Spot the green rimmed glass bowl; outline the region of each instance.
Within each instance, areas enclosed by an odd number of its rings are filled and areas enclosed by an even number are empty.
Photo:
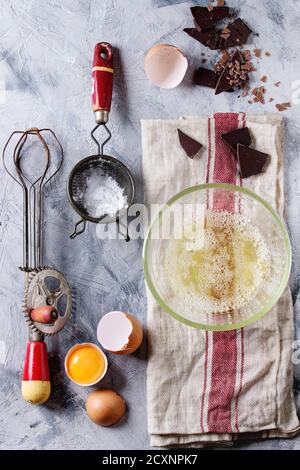
[[[150,227],[144,242],[143,255],[143,262],[144,272],[147,284],[155,299],[163,310],[184,324],[200,329],[214,331],[224,331],[237,329],[253,323],[269,312],[281,296],[288,283],[291,268],[292,256],[290,241],[284,221],[270,205],[256,194],[248,190],[237,186],[226,184],[204,184],[188,188],[171,198],[160,210]],[[207,311],[203,306],[187,302],[188,290],[183,297],[183,286],[178,289],[174,288],[174,284],[170,281],[170,270],[166,269],[167,264],[166,255],[171,241],[177,240],[183,235],[179,235],[178,213],[185,214],[181,219],[184,234],[185,227],[193,225],[198,217],[205,219],[211,207],[214,211],[223,212],[238,213],[254,227],[261,235],[268,250],[268,271],[266,277],[259,287],[247,301],[238,308],[225,309],[224,311]],[[210,263],[215,263],[213,257]],[[168,226],[166,230],[166,220]]]

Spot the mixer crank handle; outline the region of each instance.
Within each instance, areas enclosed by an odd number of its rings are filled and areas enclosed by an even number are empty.
[[[71,239],[75,239],[76,237],[84,232],[86,228],[86,220],[82,218],[81,220],[80,220],[75,224],[74,231],[70,236]],[[82,228],[77,231],[78,227],[82,224]]]

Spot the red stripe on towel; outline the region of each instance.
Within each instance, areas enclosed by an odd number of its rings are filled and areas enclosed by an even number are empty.
[[[203,390],[201,402],[200,419],[200,424],[201,432],[205,432],[204,425],[204,407],[205,397],[207,385],[207,372],[208,352],[208,333],[206,330],[205,335],[205,354],[204,373],[204,377]]]
[[[213,350],[211,376],[211,386],[208,407],[208,432],[221,433],[229,433],[233,432],[231,422],[231,407],[234,396],[236,376],[237,356],[236,331],[218,332],[213,333]]]
[[[206,183],[209,183],[210,177],[210,172],[211,154],[211,120],[212,119],[208,118],[208,157],[207,161],[206,178]]]
[[[245,344],[244,346],[245,338],[244,330],[242,327],[241,332],[241,353],[240,351],[241,357],[240,379],[238,392],[236,397],[235,416],[235,420],[236,432],[239,432],[239,398],[241,394],[243,386],[244,373],[245,357]],[[246,115],[247,114],[243,113],[242,118],[242,122],[240,127],[246,127]],[[243,181],[240,175],[239,176],[239,184],[242,188],[243,184]],[[241,210],[241,198],[239,201],[239,213]]]
[[[236,399],[235,414],[235,422],[236,432],[239,432],[239,428],[238,411],[238,404],[243,385],[244,365],[244,330],[242,327],[241,332],[241,362],[240,377],[239,388]]]
[[[201,432],[205,433],[204,418],[204,409],[205,399],[207,388],[207,378],[208,356],[208,333],[206,330],[205,335],[205,352],[204,373],[204,377],[202,393],[200,412],[200,426]],[[209,183],[210,174],[211,152],[211,118],[208,118],[208,154],[206,172],[205,183]],[[207,208],[208,206],[208,197],[207,199]]]
[[[231,410],[235,392],[237,361],[237,338],[236,331],[230,331],[228,332],[217,332],[213,333],[213,344],[211,374],[211,382],[208,406],[208,432],[223,433],[228,433],[233,432],[232,427]],[[239,124],[238,120],[239,115],[235,113],[215,114],[215,158],[213,176],[213,182],[236,184],[237,176],[237,161],[231,151],[221,138],[221,134],[235,130]],[[234,200],[226,201],[226,207],[224,207],[224,201],[216,195],[214,198],[214,208],[234,211]]]

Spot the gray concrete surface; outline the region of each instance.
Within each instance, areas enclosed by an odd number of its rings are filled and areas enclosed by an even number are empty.
[[[125,398],[129,408],[127,417],[120,426],[109,429],[98,428],[86,418],[84,407],[87,390],[73,385],[67,379],[63,370],[63,359],[68,348],[77,341],[96,341],[96,327],[101,315],[113,309],[128,310],[146,322],[146,306],[141,259],[142,242],[102,241],[97,238],[94,225],[89,225],[86,233],[75,241],[69,240],[68,236],[77,217],[68,202],[65,190],[66,178],[73,165],[81,158],[94,152],[94,147],[89,135],[94,123],[90,100],[91,81],[90,74],[94,44],[102,40],[110,41],[117,49],[114,99],[110,122],[113,137],[107,149],[131,167],[137,184],[137,201],[142,201],[140,118],[175,118],[181,114],[191,115],[233,110],[261,113],[275,111],[274,103],[292,100],[292,82],[299,80],[300,54],[299,34],[300,22],[300,0],[230,1],[231,5],[240,8],[242,16],[259,35],[252,40],[252,44],[272,53],[271,57],[264,56],[258,65],[257,78],[265,74],[269,76],[268,95],[276,100],[265,105],[248,105],[248,99],[237,99],[237,94],[225,94],[215,98],[211,91],[192,86],[192,70],[200,64],[202,47],[182,32],[182,28],[192,24],[188,6],[190,2],[152,0],[0,0],[1,21],[0,30],[0,148],[13,130],[37,126],[49,126],[57,132],[65,151],[65,164],[59,175],[47,190],[45,208],[46,261],[63,271],[76,293],[76,313],[62,333],[48,341],[53,378],[53,393],[46,407],[34,407],[24,403],[20,395],[21,370],[27,336],[27,330],[21,315],[21,303],[23,292],[23,278],[17,268],[21,263],[22,250],[21,197],[18,188],[0,168],[0,266],[1,272],[0,295],[1,302],[0,317],[0,449],[149,449],[146,407],[146,345],[133,357],[109,356],[110,368],[103,385],[116,387]],[[300,273],[299,269],[300,201],[299,181],[300,175],[300,105],[295,104],[286,114],[286,211],[294,253],[294,262],[291,280],[295,305],[297,327],[300,333],[299,305]],[[150,85],[143,72],[144,53],[155,43],[169,43],[178,45],[188,56],[190,67],[183,84],[175,90],[163,91]],[[244,448],[300,449],[300,438],[245,444]],[[300,370],[297,366],[295,388],[299,402]],[[278,81],[283,82],[278,89],[272,84]]]

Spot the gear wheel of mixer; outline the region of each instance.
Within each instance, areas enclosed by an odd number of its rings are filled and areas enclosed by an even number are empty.
[[[45,268],[36,269],[30,272],[27,287],[25,293],[24,303],[23,307],[25,319],[33,332],[41,333],[47,336],[58,333],[64,326],[71,314],[72,310],[72,297],[71,290],[66,280],[60,272],[50,267],[43,267]],[[43,308],[45,306],[50,307],[56,314],[52,322],[46,323],[33,319],[31,312],[39,308]]]

